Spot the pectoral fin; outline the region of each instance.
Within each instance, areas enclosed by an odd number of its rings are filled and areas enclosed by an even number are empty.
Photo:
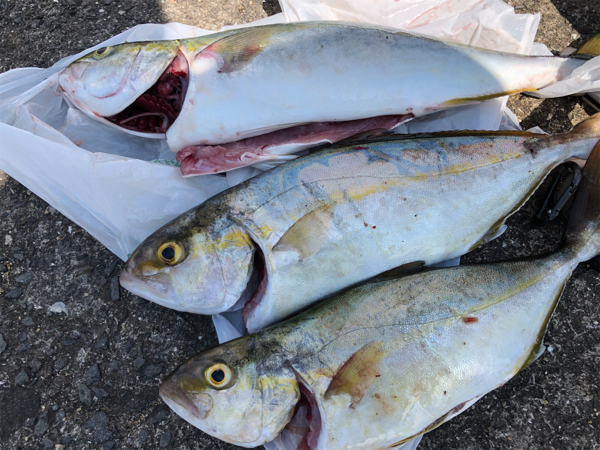
[[[464,402],[456,406],[439,418],[433,422],[424,429],[418,433],[389,446],[388,448],[396,448],[415,438],[424,434],[434,429],[458,415],[463,412],[483,397],[484,394],[480,394],[470,400]]]
[[[325,394],[326,399],[345,393],[351,396],[353,405],[359,403],[372,384],[379,378],[380,372],[380,364],[384,355],[382,347],[382,341],[373,341],[364,346],[350,357],[340,368],[334,376]]]
[[[210,53],[218,54],[222,60],[222,64],[219,70],[220,73],[229,73],[240,70],[244,67],[269,44],[271,38],[277,31],[277,27],[257,27],[240,31],[234,34],[221,39],[205,48],[200,54],[207,52]]]
[[[333,205],[326,204],[315,209],[301,218],[290,228],[285,233],[273,248],[273,251],[296,251],[299,255],[301,260],[318,253],[329,241],[330,232],[334,225],[333,221],[334,217]]]

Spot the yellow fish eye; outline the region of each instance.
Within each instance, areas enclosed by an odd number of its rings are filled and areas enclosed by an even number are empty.
[[[109,55],[112,51],[112,47],[105,47],[98,49],[91,56],[95,59],[100,59]]]
[[[222,363],[218,363],[213,365],[206,369],[205,373],[205,377],[207,382],[210,386],[214,388],[219,389],[227,387],[232,379],[232,372],[230,368],[226,365]]]
[[[161,245],[158,249],[157,254],[160,260],[164,263],[168,265],[174,265],[178,263],[182,260],[183,254],[183,248],[178,244],[174,242],[168,242]]]

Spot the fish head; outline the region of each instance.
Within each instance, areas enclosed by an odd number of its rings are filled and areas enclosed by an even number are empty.
[[[229,222],[206,226],[197,226],[193,224],[193,212],[181,217],[155,232],[139,245],[127,262],[120,276],[121,285],[132,293],[171,309],[201,314],[214,314],[228,310],[238,301],[246,289],[252,273],[253,266],[254,246],[247,233],[240,227]]]
[[[89,115],[103,117],[110,117],[122,111],[153,85],[159,78],[178,54],[180,45],[179,41],[157,41],[149,42],[128,43],[101,48],[80,58],[72,63],[59,74],[59,83],[64,93],[72,102]]]
[[[282,363],[282,359],[262,351],[255,343],[256,334],[232,341],[215,348],[196,355],[171,375],[160,387],[160,396],[170,408],[186,421],[210,435],[230,443],[246,447],[255,447],[271,441],[280,433],[290,420],[300,397],[299,387],[293,370]]]

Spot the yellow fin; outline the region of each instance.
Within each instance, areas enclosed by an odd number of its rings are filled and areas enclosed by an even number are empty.
[[[476,103],[495,98],[525,92],[532,92],[538,90],[533,87],[527,88],[512,90],[485,95],[473,97],[457,98],[446,101],[445,104],[451,106],[458,106],[460,105]]]
[[[507,227],[505,224],[506,220],[518,209],[515,209],[507,216],[499,221],[491,227],[488,231],[482,238],[469,248],[468,253],[483,245],[499,237],[506,231]]]
[[[577,138],[588,137],[600,137],[600,113],[596,113],[576,125],[567,135],[576,135]]]
[[[482,397],[482,395],[478,395],[472,399],[464,402],[456,406],[436,420],[429,425],[424,429],[419,432],[393,444],[386,448],[393,448],[398,447],[403,444],[440,426],[441,425],[452,418],[466,410]]]
[[[285,232],[277,244],[273,247],[273,251],[295,251],[300,255],[300,259],[304,259],[319,252],[324,245],[329,241],[329,233],[333,226],[334,211],[332,205],[326,204],[315,209],[301,218]]]
[[[383,341],[372,341],[364,346],[350,357],[340,368],[334,376],[325,394],[326,400],[332,396],[344,393],[348,394],[352,397],[353,406],[361,400],[371,385],[379,378],[380,372],[380,362],[384,355],[382,348]]]
[[[199,55],[206,52],[219,54],[224,62],[218,71],[222,73],[230,73],[241,69],[244,67],[269,44],[272,36],[278,31],[278,27],[269,26],[264,27],[252,27],[223,38],[206,47]]]
[[[532,349],[525,362],[517,372],[522,371],[534,362],[544,352],[545,348],[543,344],[543,340],[555,309],[563,293],[566,286],[566,281],[556,292],[552,305],[539,331],[535,344]]]
[[[190,38],[184,39],[180,41],[183,47],[187,52],[192,53],[205,48],[205,47],[218,41],[230,35],[234,34],[239,30],[228,30],[230,31],[221,32]]]
[[[600,55],[600,34],[597,34],[584,43],[582,47],[576,52],[571,56],[573,57],[583,59],[591,59],[595,57]]]
[[[471,130],[449,131],[424,133],[406,134],[397,134],[388,130],[374,130],[367,132],[361,133],[338,142],[332,145],[332,147],[347,147],[355,145],[365,145],[382,142],[427,139],[438,139],[454,137],[481,137],[479,136],[490,137],[504,136],[511,137],[529,137],[536,138],[545,137],[544,135],[523,131],[505,131]]]

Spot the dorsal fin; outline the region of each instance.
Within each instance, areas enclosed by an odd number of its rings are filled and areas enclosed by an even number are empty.
[[[346,147],[354,145],[366,145],[373,143],[395,141],[411,140],[467,136],[484,136],[488,137],[501,136],[514,136],[538,138],[547,136],[541,134],[522,131],[501,131],[469,130],[449,131],[411,134],[396,134],[388,130],[375,130],[358,134],[336,143],[333,147]]]
[[[368,280],[369,283],[374,283],[396,279],[406,275],[413,274],[420,271],[425,265],[425,261],[420,260],[407,263],[395,268],[391,269],[376,276]]]
[[[338,370],[332,379],[325,394],[326,400],[332,396],[339,395],[344,393],[350,395],[354,406],[360,401],[372,384],[379,378],[380,373],[380,365],[383,355],[383,341],[373,341],[368,343],[351,356]]]

